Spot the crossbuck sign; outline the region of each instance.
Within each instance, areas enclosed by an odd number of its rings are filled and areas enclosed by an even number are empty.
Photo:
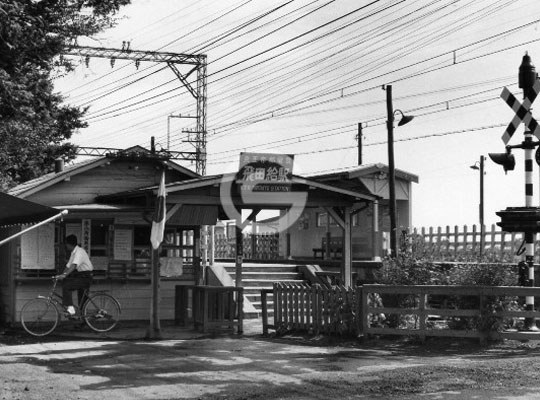
[[[504,86],[501,97],[516,113],[514,117],[508,126],[502,137],[503,142],[507,145],[520,123],[523,122],[533,135],[534,134],[540,140],[540,127],[537,121],[532,116],[530,109],[531,105],[536,98],[540,90],[540,80],[536,80],[532,88],[521,104],[512,93]]]

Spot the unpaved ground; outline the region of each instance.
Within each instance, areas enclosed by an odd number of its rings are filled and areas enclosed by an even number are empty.
[[[234,335],[213,336],[188,334],[184,331],[172,332],[164,340],[151,342],[133,338],[133,331],[117,332],[114,339],[68,332],[42,341],[16,334],[0,336],[0,399],[230,399],[357,399],[390,398],[462,399],[466,398],[501,399],[540,399],[540,348],[534,343],[510,343],[481,347],[474,342],[428,341],[425,345],[399,340],[378,340],[360,344],[353,341],[333,342],[321,337],[311,338],[290,336],[283,338],[264,338],[256,333],[242,337]]]

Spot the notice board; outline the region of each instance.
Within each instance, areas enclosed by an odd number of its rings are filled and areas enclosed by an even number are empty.
[[[55,248],[54,246],[55,224],[45,224],[26,233],[21,236],[21,269],[55,269]]]
[[[131,261],[133,258],[133,228],[127,228],[115,227],[114,234],[114,260],[125,261]]]

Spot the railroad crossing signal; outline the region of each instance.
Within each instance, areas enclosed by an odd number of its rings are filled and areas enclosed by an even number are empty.
[[[540,91],[540,81],[535,79],[535,83],[522,103],[504,86],[501,97],[516,113],[514,117],[508,126],[502,137],[502,139],[506,146],[509,142],[520,123],[523,122],[536,137],[540,139],[540,127],[537,121],[532,116],[530,109],[531,106]]]

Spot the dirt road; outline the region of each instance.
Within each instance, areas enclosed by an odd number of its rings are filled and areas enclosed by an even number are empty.
[[[481,348],[476,343],[435,341],[422,345],[402,341],[382,340],[359,344],[347,341],[336,345],[320,338],[287,337],[283,339],[265,338],[257,334],[243,336],[229,335],[212,336],[181,332],[166,335],[165,340],[150,342],[134,338],[132,331],[117,332],[116,337],[102,338],[90,335],[65,333],[42,342],[23,337],[16,340],[7,336],[0,337],[0,400],[21,399],[257,399],[358,399],[391,398],[461,399],[465,398],[494,399],[540,399],[540,364],[540,348],[533,344],[507,344]],[[118,339],[123,335],[130,340]]]

